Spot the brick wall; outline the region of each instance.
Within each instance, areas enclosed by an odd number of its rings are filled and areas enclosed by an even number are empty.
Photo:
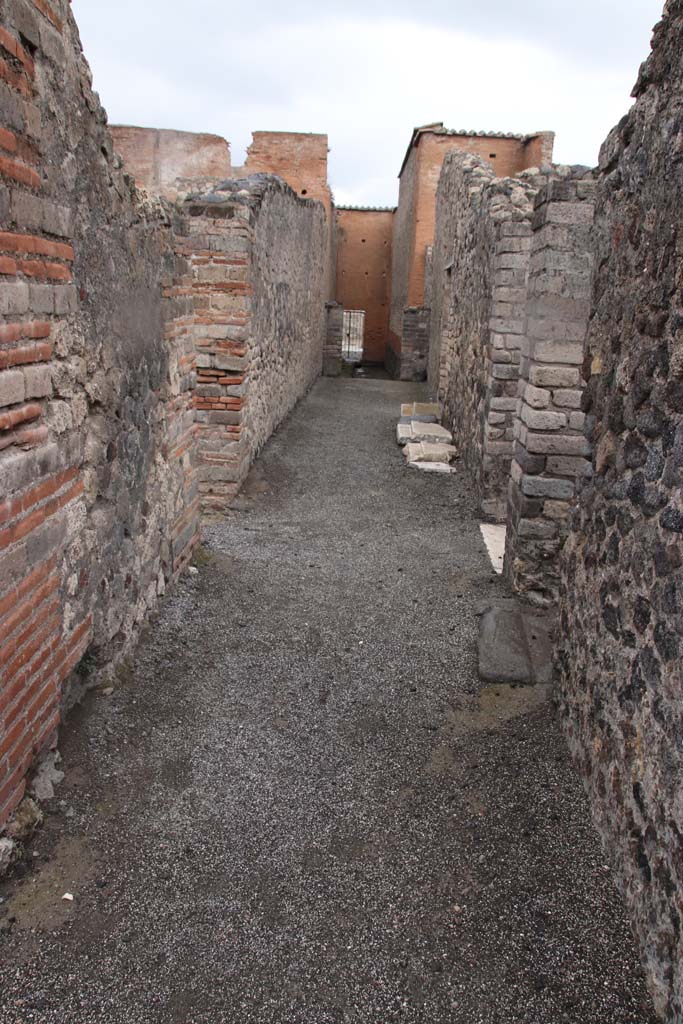
[[[517,398],[518,377],[524,338],[526,293],[531,241],[532,200],[542,179],[528,174],[516,179],[496,179],[489,164],[477,157],[451,151],[444,160],[437,200],[437,231],[432,254],[431,333],[429,351],[429,380],[432,393],[442,405],[444,424],[450,428],[475,483],[480,512],[501,521],[505,519],[507,484],[513,450],[513,427]]]
[[[228,178],[231,173],[230,145],[226,140],[217,135],[119,125],[110,128],[115,150],[123,158],[125,169],[135,177],[137,185],[173,199],[177,196],[177,179]]]
[[[192,446],[192,363],[176,342],[176,325],[184,312],[182,300],[162,299],[162,289],[175,272],[169,210],[135,194],[119,168],[68,5],[64,0],[4,0],[0,22],[0,209],[4,229],[0,236],[0,657],[0,824],[22,799],[27,771],[36,755],[54,738],[72,671],[88,649],[88,663],[99,666],[126,651],[145,615],[188,556],[197,537],[196,492]]]
[[[324,210],[319,203],[299,198],[279,179],[265,174],[222,184],[221,189],[189,199],[183,205],[184,218],[177,234],[177,252],[188,261],[188,273],[176,282],[173,295],[190,300],[193,310],[187,325],[196,354],[197,383],[194,398],[202,508],[207,512],[222,512],[237,492],[257,452],[283,418],[321,373],[325,330],[325,258],[327,239]]]
[[[652,55],[641,69],[632,109],[603,145],[598,174],[594,230],[595,275],[584,365],[588,379],[582,405],[592,446],[592,474],[582,485],[562,561],[561,624],[558,658],[560,710],[571,748],[587,783],[596,823],[627,901],[646,965],[650,987],[662,1019],[676,1024],[683,1020],[683,829],[681,811],[683,804],[683,599],[683,245],[683,2],[671,0],[654,35]]]
[[[590,308],[592,257],[591,240],[595,186],[590,173],[563,169],[564,177],[549,182],[536,196],[526,316],[526,330],[522,348],[518,404],[515,422],[515,454],[512,462],[508,501],[505,571],[514,589],[532,603],[543,606],[555,605],[558,593],[560,549],[566,537],[578,481],[591,470],[586,457],[591,450],[583,433],[585,414],[581,411],[583,347]]]
[[[403,308],[426,306],[425,275],[427,250],[433,244],[435,233],[437,191],[442,167],[447,153],[457,151],[479,156],[493,167],[494,175],[501,178],[515,176],[528,169],[551,164],[555,134],[548,132],[527,136],[485,134],[477,135],[449,132],[441,126],[415,130],[400,175],[399,204],[396,212],[393,243],[391,318],[390,324],[392,344],[397,357],[400,352]]]
[[[393,223],[393,210],[335,208],[337,232],[336,299],[347,309],[361,309],[366,311],[363,357],[366,362],[384,363],[389,326],[391,259],[391,247]]]

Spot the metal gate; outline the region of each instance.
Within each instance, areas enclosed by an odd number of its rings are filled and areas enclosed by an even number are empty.
[[[342,358],[346,361],[355,363],[362,361],[363,351],[364,332],[365,310],[344,310],[343,320]]]

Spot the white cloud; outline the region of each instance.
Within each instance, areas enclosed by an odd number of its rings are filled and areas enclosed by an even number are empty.
[[[440,119],[450,128],[523,132],[553,128],[557,133],[556,159],[565,162],[594,164],[602,138],[626,111],[638,68],[625,61],[579,60],[574,44],[563,53],[549,43],[520,41],[520,33],[490,38],[472,31],[465,32],[431,18],[310,13],[306,20],[293,20],[287,11],[241,27],[237,19],[216,18],[207,29],[203,17],[218,4],[201,0],[196,17],[174,20],[168,4],[148,0],[143,16],[126,0],[114,26],[96,0],[73,0],[96,83],[112,121],[216,132],[231,140],[234,163],[239,164],[254,129],[328,132],[330,143],[330,179],[338,201],[391,206],[397,200],[397,173],[413,126]],[[647,54],[650,22],[656,18],[660,0],[638,0],[653,11],[642,14],[642,58]],[[187,33],[201,34],[201,45],[187,44]],[[137,30],[131,38],[126,13],[128,7]],[[532,13],[536,0],[525,0]]]

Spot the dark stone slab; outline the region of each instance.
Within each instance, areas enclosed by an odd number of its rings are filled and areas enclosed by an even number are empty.
[[[515,683],[522,685],[547,684],[552,683],[552,667],[554,615],[519,605],[515,600],[507,599],[481,609],[478,649],[479,674],[481,681]]]

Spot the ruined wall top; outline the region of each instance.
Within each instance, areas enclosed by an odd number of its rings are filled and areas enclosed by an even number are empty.
[[[175,200],[177,194],[177,179],[220,178],[228,177],[231,172],[230,145],[225,139],[216,135],[163,129],[116,125],[111,127],[111,133],[115,148],[121,156],[126,170],[134,176],[137,185]]]

